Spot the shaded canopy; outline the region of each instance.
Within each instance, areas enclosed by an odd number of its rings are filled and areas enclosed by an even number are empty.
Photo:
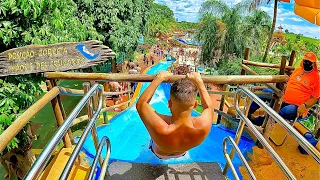
[[[293,0],[295,1],[294,8],[294,13],[299,16],[307,20],[312,23],[317,25],[320,26],[320,0]],[[280,1],[288,2],[291,0],[282,0]]]

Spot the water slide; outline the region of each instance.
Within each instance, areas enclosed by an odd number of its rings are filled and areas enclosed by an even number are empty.
[[[140,118],[134,105],[133,105],[110,120],[110,124],[102,126],[97,129],[99,138],[99,140],[106,135],[111,139],[111,161],[116,161],[140,163],[155,164],[183,164],[197,162],[216,162],[223,168],[226,162],[223,153],[222,146],[222,142],[225,137],[230,136],[234,138],[235,134],[225,128],[221,125],[212,125],[211,131],[203,143],[187,152],[185,156],[176,159],[162,160],[158,159],[149,149],[150,136]],[[157,89],[150,103],[155,110],[159,113],[167,115],[171,114],[168,108],[168,104],[167,102],[170,97],[170,83],[162,83]],[[91,158],[90,161],[94,158],[95,150],[92,137],[89,136],[84,145],[82,150]],[[252,146],[254,146],[254,142],[245,138],[241,138],[239,145],[240,149],[244,155],[252,151]],[[161,70],[167,70],[172,62],[160,62],[148,70],[146,74],[155,74]],[[233,162],[240,176],[238,168],[241,164],[237,154],[233,160]],[[139,95],[145,90],[150,83],[142,83]],[[232,179],[233,177],[229,169],[227,176]],[[192,112],[192,116],[197,116],[199,115],[196,111]],[[231,146],[227,147],[230,151]],[[105,152],[101,153],[105,155]]]

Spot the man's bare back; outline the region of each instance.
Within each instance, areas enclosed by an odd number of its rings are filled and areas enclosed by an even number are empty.
[[[136,106],[139,114],[147,129],[152,139],[150,148],[160,159],[165,159],[182,156],[185,152],[201,143],[206,138],[210,131],[212,124],[212,119],[213,111],[210,97],[202,81],[201,76],[197,73],[188,74],[186,79],[178,80],[172,84],[170,95],[169,106],[172,116],[167,116],[159,114],[149,105],[149,103],[156,89],[161,82],[167,81],[170,76],[170,74],[166,72],[160,72],[154,80],[141,96],[138,101]],[[200,117],[191,117],[192,110],[197,107],[196,97],[198,88],[200,91],[201,99],[204,110]]]

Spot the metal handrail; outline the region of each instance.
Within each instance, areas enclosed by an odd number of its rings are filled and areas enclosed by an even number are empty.
[[[319,163],[320,163],[320,154],[315,147],[306,140],[297,130],[288,123],[286,122],[284,118],[283,118],[275,111],[252,92],[249,90],[243,87],[240,87],[239,92],[243,92],[255,102],[268,114],[288,132],[293,138],[299,142],[299,143],[308,153],[310,155]]]
[[[111,152],[111,144],[110,139],[106,136],[104,136],[101,140],[95,157],[92,165],[91,168],[88,178],[88,180],[92,180],[94,178],[95,170],[97,166],[99,158],[97,157],[100,157],[104,146],[106,145],[107,149],[106,157],[103,164],[101,168],[102,170],[106,168],[108,164]],[[100,178],[100,179],[104,179],[105,173],[101,173],[104,171],[101,171]]]
[[[95,128],[95,124],[96,120],[99,116],[103,105],[102,104],[102,100],[103,100],[102,95],[102,91],[101,87],[100,90],[98,87],[99,92],[98,97],[99,95],[99,101],[97,110],[95,112],[89,122],[76,146],[69,159],[60,177],[61,180],[67,179],[71,171],[73,166],[76,159],[79,155],[81,149],[85,141],[93,127]]]
[[[234,167],[232,163],[232,161],[227,151],[227,141],[230,141],[231,143],[231,144],[236,151],[240,158],[240,159],[244,165],[244,166],[246,169],[246,170],[250,176],[250,179],[252,180],[256,180],[256,178],[246,160],[241,152],[239,148],[234,141],[230,136],[227,136],[223,141],[223,149],[224,155],[229,165],[236,180],[240,180],[239,176],[238,176]]]
[[[33,165],[28,173],[25,178],[26,180],[30,180],[37,179],[40,175],[49,160],[52,153],[54,149],[62,138],[65,135],[72,124],[73,120],[77,117],[81,110],[86,104],[89,99],[93,96],[96,91],[97,90],[102,91],[101,87],[97,84],[96,84],[92,86],[92,87],[89,91],[80,101],[61,126],[60,126],[58,130],[51,139],[48,144],[44,149]]]
[[[240,118],[240,120],[245,122],[249,129],[257,138],[260,142],[266,149],[271,156],[279,166],[282,171],[283,171],[287,178],[292,179],[296,179],[294,175],[292,173],[279,156],[270,145],[259,131],[255,128],[253,124],[244,114],[239,108],[238,99],[240,96],[239,92],[240,93],[243,90],[245,94],[249,94],[248,92],[249,90],[248,91],[244,91],[244,90],[246,88],[239,87],[241,88],[237,90],[235,101],[235,108]],[[247,96],[250,98],[254,101],[257,102],[256,100],[259,99],[256,95],[257,99]],[[251,96],[252,94],[250,92],[250,94]],[[266,104],[263,105],[267,106]]]

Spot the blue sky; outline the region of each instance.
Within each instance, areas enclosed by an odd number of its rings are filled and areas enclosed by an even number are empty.
[[[294,14],[293,10],[294,6],[293,1],[290,3],[286,3],[280,2],[278,6],[277,27],[281,24],[283,28],[288,30],[297,34],[300,33],[306,36],[314,38],[320,39],[320,27],[310,23],[302,18]],[[205,0],[155,0],[155,2],[160,4],[167,5],[171,9],[172,9],[178,21],[184,21],[197,22],[200,17],[198,13],[199,9],[201,5]],[[272,17],[273,13],[274,2],[268,4],[264,4],[259,8],[265,11]],[[231,5],[239,2],[242,0],[222,0],[226,2]]]

